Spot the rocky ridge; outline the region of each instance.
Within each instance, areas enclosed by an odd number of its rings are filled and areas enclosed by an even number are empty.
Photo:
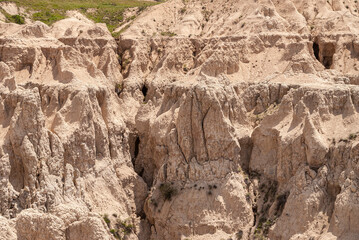
[[[22,26],[0,22],[0,120],[1,198],[0,239],[267,239],[355,239],[359,238],[358,167],[358,113],[359,107],[357,26],[358,22],[357,3],[333,1],[247,1],[240,4],[236,1],[186,1],[172,0],[143,12],[116,42],[103,25],[94,23],[77,14],[50,27],[38,22]]]

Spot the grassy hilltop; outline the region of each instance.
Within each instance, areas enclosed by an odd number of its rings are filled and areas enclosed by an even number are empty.
[[[128,8],[138,7],[140,12],[146,8],[146,7],[157,4],[163,0],[159,0],[155,2],[136,0],[10,0],[0,0],[0,2],[13,2],[30,12],[33,20],[41,21],[49,25],[64,18],[67,10],[78,10],[91,19],[98,23],[106,23],[108,28],[111,32],[124,22],[123,11]],[[23,23],[23,17],[18,15],[13,16],[5,15],[10,22]]]

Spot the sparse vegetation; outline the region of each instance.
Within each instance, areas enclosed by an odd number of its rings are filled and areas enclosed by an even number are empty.
[[[135,229],[135,227],[132,223],[128,223],[128,221],[123,221],[119,219],[117,219],[117,221],[115,225],[115,228],[112,228],[110,231],[113,236],[117,239],[126,239],[125,237],[133,233]]]
[[[135,226],[127,220],[123,220],[117,219],[114,225],[112,227],[111,225],[111,221],[106,213],[103,217],[103,218],[107,225],[110,230],[110,233],[117,239],[125,239],[125,237],[135,232]],[[117,214],[112,214],[112,216],[117,217]]]
[[[161,32],[162,37],[163,36],[166,36],[171,37],[176,36],[176,33],[175,33],[168,31],[166,32]]]
[[[183,66],[183,70],[186,74],[189,70],[189,69],[185,63]]]
[[[13,15],[9,14],[5,11],[0,8],[0,13],[1,13],[6,17],[6,21],[9,22],[19,24],[24,24],[25,22],[25,18],[23,16],[19,15]]]
[[[117,83],[115,86],[115,93],[116,91],[117,95],[120,95],[121,91],[122,93],[123,87],[122,83]]]
[[[12,22],[18,24],[24,24],[25,22],[25,20],[23,16],[17,15],[6,15],[7,20],[10,22]]]
[[[121,70],[124,71],[128,70],[128,68],[131,63],[130,59],[126,58],[122,59],[122,60],[120,64],[121,64]]]
[[[204,10],[202,11],[202,15],[203,15],[206,22],[208,22],[211,15],[212,15],[213,11]]]
[[[108,215],[109,214],[105,214],[103,217],[104,220],[108,227],[110,227],[111,222]]]
[[[351,133],[347,138],[343,138],[339,139],[338,143],[339,142],[342,142],[347,143],[351,141],[356,140],[358,136],[358,132],[354,133]],[[335,144],[336,142],[334,138],[333,137],[332,143]]]
[[[128,8],[138,7],[139,11],[143,11],[146,7],[157,4],[162,1],[153,2],[140,0],[89,0],[85,1],[81,0],[68,0],[64,1],[50,0],[29,0],[25,1],[19,0],[13,0],[17,5],[23,7],[28,11],[33,12],[32,18],[35,20],[41,21],[49,25],[66,17],[66,11],[71,10],[77,10],[96,22],[106,23],[107,27],[111,32],[119,26],[124,20],[123,12]],[[24,20],[22,16],[16,15],[12,18],[20,24]],[[0,0],[0,2],[5,2],[8,0]]]
[[[242,174],[244,178],[244,179],[246,183],[249,179],[249,177],[247,173],[239,166],[238,169],[238,173]]]
[[[177,192],[175,188],[170,184],[166,182],[167,183],[162,183],[159,188],[160,191],[162,195],[165,200],[169,200],[169,202],[172,198]]]
[[[352,140],[353,140],[357,138],[357,134],[356,134],[353,133],[349,135],[349,139]]]
[[[269,105],[267,109],[264,109],[266,110],[260,113],[255,115],[255,121],[254,119],[255,125],[256,126],[260,124],[260,123],[266,116],[274,114],[279,108],[279,106],[278,104],[274,102],[273,104]]]
[[[134,225],[125,221],[118,220],[117,224],[116,224],[117,226],[121,231],[124,235],[130,235],[134,230]]]
[[[112,34],[113,37],[116,38],[118,37],[131,26],[131,24],[127,24],[127,25],[123,27],[120,31],[114,32]]]
[[[246,201],[249,202],[250,202],[251,198],[249,193],[246,193],[245,197],[246,195]]]
[[[255,230],[254,235],[254,239],[266,239],[266,237],[268,234],[270,228],[275,222],[270,219],[262,218],[261,218],[258,223],[257,228]]]

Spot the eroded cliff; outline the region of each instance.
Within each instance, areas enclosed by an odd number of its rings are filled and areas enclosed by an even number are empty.
[[[356,31],[358,24],[357,3],[333,1],[225,1],[188,1],[172,0],[151,8],[142,13],[118,39],[113,38],[104,25],[91,22],[78,13],[49,27],[40,21],[22,26],[0,22],[0,214],[0,239],[200,239],[359,239],[359,181],[359,136],[358,39]]]

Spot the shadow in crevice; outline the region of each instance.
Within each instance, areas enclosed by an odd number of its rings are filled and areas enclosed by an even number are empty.
[[[331,68],[333,64],[333,58],[335,51],[335,47],[334,43],[330,43],[318,42],[318,40],[315,40],[313,43],[313,52],[315,57],[318,61],[322,63],[323,66],[327,69],[331,69]]]
[[[319,56],[319,47],[318,43],[314,42],[313,45],[313,50],[315,57],[318,61],[320,61]]]
[[[130,134],[129,138],[131,159],[133,166],[136,172],[139,173],[136,170],[136,158],[138,157],[140,144],[140,139],[138,135],[134,134]]]
[[[144,97],[145,99],[148,91],[148,89],[145,84],[144,84],[141,90]]]

